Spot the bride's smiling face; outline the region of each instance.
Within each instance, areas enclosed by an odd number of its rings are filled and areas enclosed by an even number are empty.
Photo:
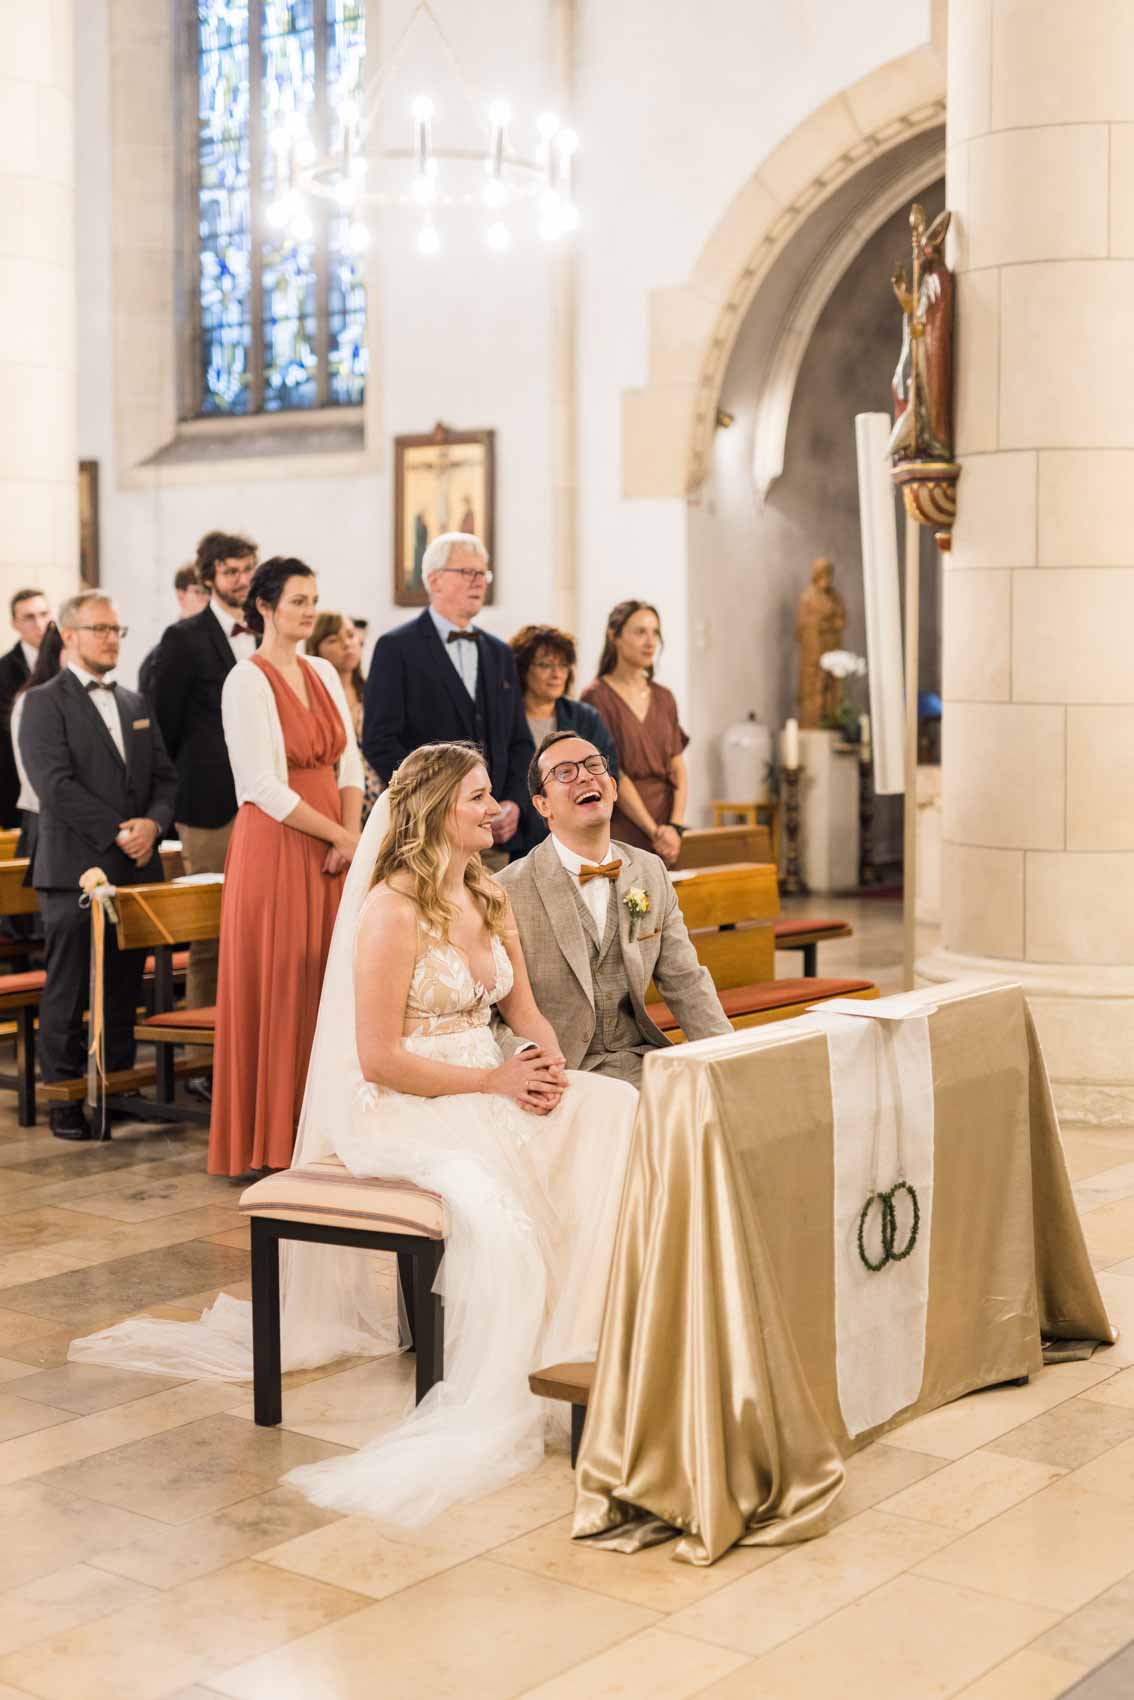
[[[488,773],[481,764],[465,775],[460,784],[447,818],[447,833],[454,850],[469,856],[492,847],[492,824],[500,816],[500,809],[492,795]]]

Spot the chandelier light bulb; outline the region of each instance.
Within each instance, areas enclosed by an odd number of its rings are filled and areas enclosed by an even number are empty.
[[[349,210],[354,206],[356,197],[356,188],[354,182],[348,178],[342,178],[334,186],[334,198],[339,207],[345,210]]]
[[[577,133],[572,129],[565,129],[557,133],[556,144],[563,158],[570,158],[577,152],[579,141]]]
[[[412,198],[417,205],[425,207],[433,204],[436,199],[437,190],[435,178],[436,172],[421,171],[415,176],[411,190]]]
[[[338,109],[338,115],[341,123],[345,129],[351,129],[357,124],[359,116],[359,109],[357,103],[352,99],[347,98],[340,103]]]
[[[483,187],[482,195],[484,204],[487,208],[495,210],[501,208],[508,203],[509,196],[507,186],[497,177],[489,177]]]
[[[307,243],[313,238],[314,228],[311,218],[305,211],[301,211],[293,218],[291,226],[291,235],[296,243]]]
[[[363,252],[368,248],[370,240],[369,230],[365,224],[355,220],[349,227],[347,234],[348,243],[353,252],[359,253]]]
[[[287,226],[292,210],[288,197],[285,196],[271,203],[266,210],[266,220],[273,229],[282,230]]]
[[[559,119],[554,113],[546,112],[539,116],[537,123],[537,131],[542,141],[549,142],[555,135],[559,128]]]
[[[561,203],[559,214],[559,222],[562,232],[566,234],[574,233],[579,227],[579,211],[577,206],[572,200]]]
[[[295,153],[296,160],[300,165],[309,166],[314,162],[317,156],[317,150],[314,142],[309,134],[305,133],[296,140]]]
[[[291,144],[291,139],[287,129],[281,126],[277,126],[269,134],[269,145],[273,152],[281,157],[287,153]]]
[[[485,234],[485,239],[489,248],[495,252],[502,252],[507,250],[511,243],[511,234],[507,224],[497,221],[488,227]]]
[[[432,257],[439,252],[441,245],[439,233],[436,228],[430,221],[421,226],[417,235],[416,244],[418,253],[425,257]]]
[[[434,103],[430,95],[420,94],[414,98],[411,108],[411,115],[417,123],[427,123],[432,119],[434,112]]]
[[[489,117],[493,126],[501,129],[508,125],[512,116],[512,110],[510,104],[505,100],[495,100],[489,108]]]

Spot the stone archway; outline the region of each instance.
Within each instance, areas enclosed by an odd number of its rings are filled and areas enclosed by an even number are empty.
[[[944,66],[928,45],[887,63],[812,113],[773,150],[734,199],[707,240],[686,283],[650,293],[650,385],[623,393],[622,436],[623,496],[629,499],[684,497],[696,491],[705,477],[721,384],[739,328],[774,263],[803,222],[856,171],[944,121]]]

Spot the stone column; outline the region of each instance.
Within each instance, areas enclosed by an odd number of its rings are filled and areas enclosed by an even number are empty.
[[[5,327],[0,356],[0,632],[7,632],[7,606],[10,593],[25,584],[42,588],[54,605],[77,585],[78,535],[73,90],[73,0],[38,0],[33,4],[5,9],[4,53],[0,66],[0,322]]]
[[[943,948],[918,966],[930,980],[979,968],[1021,979],[1036,1017],[1063,1115],[1099,1123],[1134,1123],[1134,8],[1127,0],[949,0],[948,203],[954,211],[954,263],[958,272],[958,453],[963,465],[953,553],[944,559]]]

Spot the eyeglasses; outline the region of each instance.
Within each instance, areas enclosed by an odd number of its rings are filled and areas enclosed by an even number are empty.
[[[494,573],[490,570],[453,567],[442,567],[439,571],[451,573],[461,576],[467,584],[474,585],[483,584],[487,585],[493,583]]]
[[[580,761],[564,761],[550,768],[543,776],[543,784],[549,778],[553,778],[558,782],[565,785],[573,783],[584,769],[588,774],[598,777],[610,770],[606,757],[596,753]]]
[[[544,659],[534,661],[530,664],[532,670],[550,673],[555,672],[569,672],[569,664],[560,659]]]
[[[116,636],[124,640],[128,634],[129,627],[124,625],[104,624],[95,624],[75,627],[74,630],[90,632],[101,638],[105,638],[109,636]]]

